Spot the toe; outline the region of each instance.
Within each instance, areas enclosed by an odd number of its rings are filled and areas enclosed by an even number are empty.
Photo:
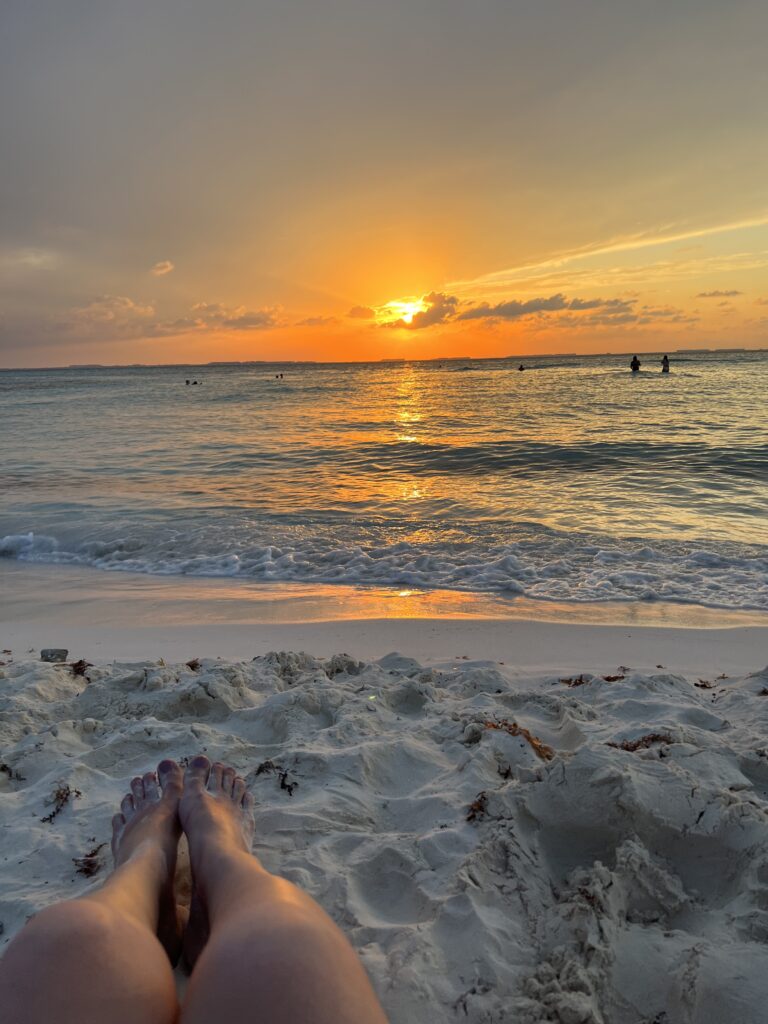
[[[233,803],[240,804],[246,791],[246,784],[244,779],[239,776],[235,776],[232,794]]]
[[[123,815],[127,821],[135,812],[135,807],[134,798],[131,794],[127,794],[121,802],[121,810]]]
[[[116,813],[111,820],[112,828],[111,849],[114,857],[116,857],[121,838],[126,824],[125,818],[122,813]]]
[[[211,774],[208,785],[209,790],[214,793],[218,793],[222,791],[222,778],[224,770],[224,765],[219,762],[214,762],[212,766]]]
[[[176,797],[180,794],[183,780],[182,770],[178,764],[174,761],[169,759],[164,759],[158,766],[156,773],[163,793],[171,796]],[[203,759],[207,763],[207,759]]]
[[[198,755],[191,760],[184,773],[183,782],[185,788],[196,789],[201,789],[207,784],[211,770],[211,763],[208,758],[203,755]]]
[[[232,797],[235,778],[236,776],[235,770],[230,766],[225,766],[222,775],[222,790],[227,796]]]
[[[243,796],[242,801],[242,805],[247,812],[252,812],[254,808],[254,798],[250,793],[246,791]]]
[[[155,801],[159,800],[160,794],[157,777],[154,772],[149,772],[144,775],[142,780],[145,798]]]
[[[141,777],[134,777],[131,781],[130,786],[136,806],[144,799],[144,785]]]

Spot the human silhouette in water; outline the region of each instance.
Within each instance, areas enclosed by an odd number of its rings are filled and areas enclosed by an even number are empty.
[[[634,355],[630,364],[631,371],[634,373],[640,371],[641,364],[637,356],[638,355]]]
[[[669,373],[670,367],[668,356],[665,354],[662,359],[661,362],[662,369],[661,373]]]

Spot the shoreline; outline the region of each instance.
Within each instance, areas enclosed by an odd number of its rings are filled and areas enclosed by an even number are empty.
[[[0,563],[0,646],[19,656],[46,647],[66,647],[73,657],[94,661],[159,659],[185,661],[198,656],[244,661],[272,650],[303,650],[324,658],[343,651],[361,659],[374,659],[396,650],[430,665],[460,659],[485,660],[529,668],[603,669],[622,664],[653,669],[660,664],[692,672],[747,672],[762,668],[768,649],[768,615],[755,612],[727,612],[695,606],[651,604],[569,605],[446,591],[393,590],[153,576],[67,567]]]

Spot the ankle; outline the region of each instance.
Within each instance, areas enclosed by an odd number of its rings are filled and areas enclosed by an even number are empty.
[[[271,877],[252,854],[230,843],[212,841],[201,843],[196,850],[190,842],[190,858],[195,884],[209,909],[240,901],[245,891],[249,891],[254,882]]]

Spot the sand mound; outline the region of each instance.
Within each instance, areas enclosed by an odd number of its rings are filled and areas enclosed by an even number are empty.
[[[659,671],[653,675],[618,669],[613,677],[519,675],[509,667],[471,661],[429,669],[396,654],[373,663],[280,652],[244,664],[202,660],[189,666],[148,663],[89,667],[81,677],[65,665],[12,661],[0,667],[0,950],[35,910],[98,885],[108,870],[109,819],[130,778],[166,756],[185,758],[199,751],[230,762],[245,776],[257,803],[257,854],[268,868],[304,886],[343,927],[362,957],[394,1024],[442,1024],[446,1021],[587,1024],[702,1024],[763,1021],[768,992],[764,945],[768,932],[768,670],[748,677],[701,681]]]

